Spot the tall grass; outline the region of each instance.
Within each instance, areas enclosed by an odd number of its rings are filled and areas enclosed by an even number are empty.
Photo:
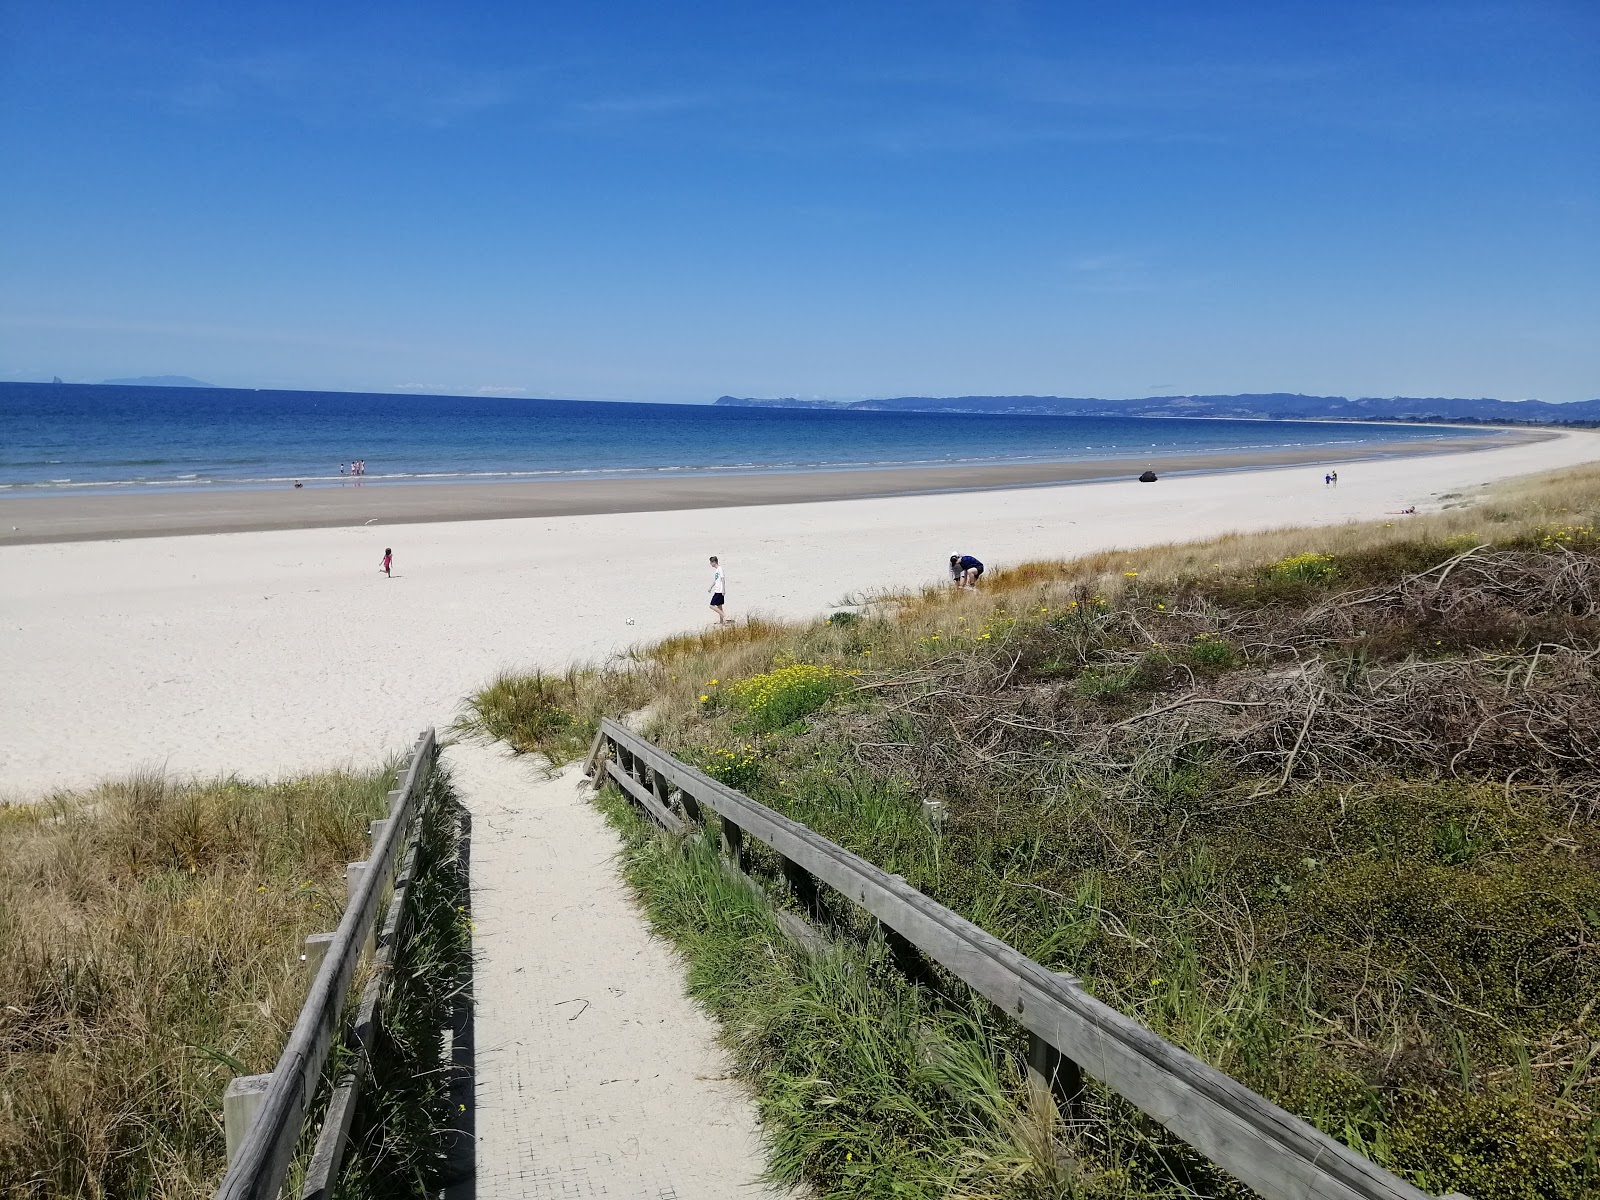
[[[334,928],[344,905],[344,864],[364,856],[369,821],[384,812],[388,773],[318,775],[267,786],[230,779],[179,785],[153,774],[24,807],[0,809],[0,1184],[10,1197],[198,1197],[211,1193],[225,1167],[220,1098],[230,1076],[270,1070],[304,997],[308,980],[299,958],[305,934]]]
[[[787,624],[684,638],[635,654],[632,670],[569,674],[556,701],[570,716],[565,742],[584,746],[599,713],[645,708],[648,734],[766,802],[871,859],[1263,1093],[1433,1193],[1461,1190],[1482,1200],[1585,1197],[1600,1187],[1600,833],[1600,771],[1590,737],[1600,717],[1600,474],[1585,468],[1510,485],[1433,516],[1216,539],[991,571],[977,593],[937,589],[878,600],[861,621]],[[893,1173],[954,1189],[953,1161],[992,1161],[994,1131],[1016,1121],[933,1105],[906,1126],[900,1060],[878,1040],[832,1059],[840,1030],[790,1017],[774,1025],[755,1004],[765,989],[807,985],[837,1016],[858,1010],[864,987],[883,1030],[900,982],[869,969],[828,977],[782,951],[739,950],[738,901],[693,865],[662,867],[637,848],[630,870],[657,919],[717,978],[756,980],[743,998],[731,981],[702,989],[740,1046],[747,1026],[819,1060],[795,1068],[828,1102],[795,1118],[768,1106],[776,1171],[833,1195],[885,1195]],[[1227,1193],[1229,1187],[1112,1104],[1086,1125],[1045,1135],[1076,1164],[1050,1194],[994,1174],[987,1195]],[[780,726],[730,700],[796,662],[852,684]],[[853,1179],[829,1149],[845,1073],[872,1081],[852,1118],[862,1137],[896,1147],[894,1172]],[[771,1058],[740,1058],[765,1095]],[[951,1036],[994,1053],[990,1035],[951,1026]],[[563,744],[530,735],[523,744],[561,753]]]

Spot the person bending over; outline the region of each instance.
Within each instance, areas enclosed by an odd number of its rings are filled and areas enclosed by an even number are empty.
[[[949,560],[952,579],[955,587],[975,587],[984,570],[984,564],[971,555],[952,555]]]

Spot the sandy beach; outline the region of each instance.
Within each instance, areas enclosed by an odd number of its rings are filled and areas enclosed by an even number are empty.
[[[1145,486],[1133,481],[587,514],[402,523],[0,545],[0,658],[6,665],[0,704],[0,797],[23,798],[140,768],[263,775],[372,761],[405,744],[424,724],[449,724],[463,695],[504,667],[546,667],[599,657],[705,622],[706,555],[717,552],[728,572],[730,613],[803,617],[820,613],[857,592],[935,582],[949,553],[973,553],[991,565],[1288,525],[1322,525],[1374,518],[1414,504],[1423,511],[1483,483],[1600,459],[1600,434],[1574,433],[1492,449],[1342,464],[1339,488],[1324,488],[1321,465],[1184,476]],[[216,497],[186,496],[195,528]],[[395,578],[377,570],[385,546],[395,548]]]
[[[98,494],[92,491],[17,493],[0,499],[0,546],[197,534],[447,522],[668,511],[876,498],[1128,479],[1151,467],[1163,475],[1225,471],[1330,462],[1330,448],[1325,445],[1258,451],[999,464],[959,464],[937,467],[672,475],[457,484],[387,484],[376,481],[304,488]],[[1399,440],[1368,445],[1342,463],[1477,450],[1549,439],[1548,431],[1494,430],[1434,443]]]

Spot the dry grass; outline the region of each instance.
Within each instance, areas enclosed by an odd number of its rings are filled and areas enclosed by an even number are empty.
[[[369,820],[382,814],[389,774],[314,776],[268,787],[228,779],[181,786],[152,774],[26,807],[0,809],[0,1193],[8,1197],[197,1197],[210,1194],[223,1171],[221,1093],[231,1075],[269,1071],[304,998],[307,980],[298,958],[305,934],[334,928],[344,905],[343,866],[363,855]]]

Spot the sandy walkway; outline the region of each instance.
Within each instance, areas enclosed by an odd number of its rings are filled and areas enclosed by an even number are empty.
[[[1583,433],[1511,448],[1347,466],[1338,490],[1323,488],[1320,467],[1072,486],[722,509],[270,532],[0,548],[0,795],[27,795],[163,762],[172,770],[267,774],[372,760],[407,743],[421,723],[449,724],[462,696],[503,667],[560,667],[704,622],[705,555],[720,553],[729,572],[731,612],[803,616],[819,613],[851,592],[932,582],[951,552],[972,553],[993,564],[1268,527],[1365,519],[1498,479],[1600,458],[1600,435]],[[396,548],[397,578],[388,581],[375,569],[385,545]]]
[[[683,994],[682,967],[665,943],[652,938],[614,869],[618,840],[586,798],[576,767],[548,781],[531,761],[512,759],[498,748],[456,746],[444,752],[460,795],[473,815],[477,1177],[476,1200],[573,1200],[602,1196],[631,1200],[744,1200],[769,1194],[755,1182],[764,1166],[753,1106],[740,1086],[725,1078],[729,1068],[716,1044],[712,1021]]]

